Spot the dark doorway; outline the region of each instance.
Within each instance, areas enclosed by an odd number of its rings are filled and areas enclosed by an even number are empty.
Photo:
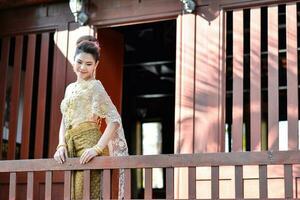
[[[174,124],[175,102],[175,74],[176,40],[176,20],[165,21],[111,28],[124,36],[124,59],[123,82],[122,107],[122,116],[125,133],[129,148],[129,154],[134,155],[159,154],[170,154],[174,153]],[[165,173],[162,168],[153,170],[153,198],[165,198]],[[143,198],[143,169],[132,171],[132,198]]]

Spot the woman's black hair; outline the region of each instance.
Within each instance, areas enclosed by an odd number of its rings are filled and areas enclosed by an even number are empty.
[[[80,53],[85,52],[83,53],[88,53],[92,55],[96,62],[100,59],[100,47],[98,41],[95,37],[88,35],[86,35],[79,38],[76,43],[77,46],[76,47],[74,58]]]

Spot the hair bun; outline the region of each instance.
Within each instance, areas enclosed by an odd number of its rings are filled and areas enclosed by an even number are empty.
[[[94,36],[88,35],[84,35],[77,39],[76,44],[78,46],[83,43],[88,42],[88,43],[92,43],[100,49],[100,46],[98,41]]]

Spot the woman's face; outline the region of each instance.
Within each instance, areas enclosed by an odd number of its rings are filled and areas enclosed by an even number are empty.
[[[88,80],[92,78],[93,78],[93,74],[98,64],[98,60],[97,63],[94,58],[91,54],[82,52],[83,53],[80,53],[75,56],[75,60],[73,64],[73,69],[77,76],[77,79],[80,80]]]

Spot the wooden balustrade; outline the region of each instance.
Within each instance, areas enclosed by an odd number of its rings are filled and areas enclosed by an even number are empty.
[[[83,165],[79,164],[78,158],[69,158],[65,164],[58,164],[52,159],[14,160],[0,161],[0,173],[10,172],[9,199],[15,199],[16,195],[16,177],[18,172],[27,172],[27,199],[32,199],[33,189],[33,172],[41,171],[45,171],[45,199],[51,199],[52,181],[52,175],[54,171],[64,171],[64,199],[70,199],[71,173],[72,170],[84,170],[84,199],[89,199],[90,192],[89,188],[90,182],[90,170],[97,169],[103,169],[103,182],[104,190],[103,197],[107,199],[111,198],[111,189],[110,185],[111,181],[111,169],[125,169],[125,195],[126,199],[131,199],[131,177],[130,169],[145,168],[145,199],[152,199],[152,168],[166,168],[166,199],[174,199],[174,168],[184,167],[188,167],[188,186],[189,190],[188,199],[196,199],[197,188],[196,185],[196,167],[208,166],[212,168],[211,173],[211,198],[215,199],[219,199],[219,166],[235,166],[235,198],[241,199],[244,198],[243,187],[243,165],[259,165],[259,195],[261,199],[268,198],[267,169],[268,165],[284,165],[284,176],[285,198],[293,199],[293,164],[300,164],[300,157],[298,151],[280,151],[276,152],[268,151],[264,152],[242,152],[220,153],[186,154],[162,155],[133,156],[119,157],[98,157],[88,164]]]

